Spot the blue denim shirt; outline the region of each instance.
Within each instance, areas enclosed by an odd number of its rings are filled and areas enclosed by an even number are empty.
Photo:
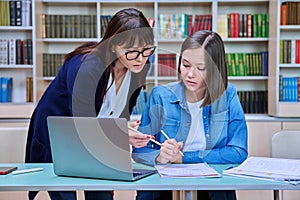
[[[206,150],[192,151],[184,151],[183,163],[197,163],[206,162],[212,164],[217,164],[240,163],[246,159],[248,154],[247,145],[248,134],[246,122],[243,110],[240,103],[235,86],[229,83],[226,92],[217,100],[213,104],[205,106],[203,109],[202,121],[203,119],[206,142]],[[161,134],[160,130],[164,130],[170,138],[174,138],[177,142],[182,141],[184,146],[190,129],[191,121],[191,116],[187,104],[184,91],[184,84],[176,82],[165,85],[155,86],[151,93],[146,107],[143,112],[139,131],[148,134],[154,135],[157,141],[162,143],[167,139]],[[155,160],[159,153],[160,146],[153,143],[149,142],[147,146],[140,148],[133,147],[133,152],[132,156],[135,161],[150,165],[156,165]]]

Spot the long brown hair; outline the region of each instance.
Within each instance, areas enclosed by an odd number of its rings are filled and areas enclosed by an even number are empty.
[[[221,96],[227,88],[228,83],[227,66],[225,56],[224,44],[220,36],[215,32],[203,30],[194,33],[185,40],[182,45],[178,65],[178,71],[180,74],[180,67],[182,58],[182,54],[184,50],[191,49],[196,49],[201,47],[204,48],[205,52],[206,63],[207,75],[206,83],[207,87],[205,94],[203,103],[202,103],[201,107],[211,104]]]

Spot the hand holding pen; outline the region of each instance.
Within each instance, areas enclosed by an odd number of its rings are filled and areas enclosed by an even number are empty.
[[[162,130],[161,129],[161,133],[168,139],[166,140],[170,140],[169,136]],[[182,155],[180,156],[184,156],[183,152],[180,150],[182,147],[182,146],[181,144],[179,151],[179,153]]]
[[[161,146],[160,150],[160,154],[157,156],[156,161],[162,164],[166,164],[170,162],[175,163],[182,163],[182,157],[185,155],[179,150],[181,149],[183,144],[182,142],[178,142],[174,139],[170,139],[168,135],[162,130],[161,131],[161,132],[165,137],[167,139]]]
[[[142,148],[140,147],[146,146],[150,139],[155,139],[155,137],[150,135],[144,134],[138,131],[137,128],[139,126],[140,122],[139,119],[138,121],[134,121],[128,122],[128,126],[129,140],[131,145],[137,148]]]
[[[129,134],[131,139],[135,137],[134,141],[130,142],[133,146],[137,147],[141,147],[146,145],[147,144],[149,140],[158,145],[161,146],[160,153],[158,157],[158,162],[165,164],[169,162],[174,162],[180,159],[182,163],[182,158],[184,155],[180,149],[182,148],[183,143],[181,142],[177,143],[175,139],[170,139],[166,133],[162,130],[161,129],[162,134],[168,139],[162,144],[154,139],[156,138],[155,137],[150,135],[144,134],[140,132],[135,128],[133,128],[133,125],[128,124]],[[136,142],[140,139],[140,143]]]

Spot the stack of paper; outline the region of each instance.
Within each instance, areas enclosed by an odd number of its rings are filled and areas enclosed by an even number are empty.
[[[183,178],[190,177],[198,177],[196,178],[203,177],[220,177],[220,174],[214,169],[207,164],[205,163],[199,163],[195,164],[176,164],[160,165],[156,165],[155,167],[161,177],[170,177],[174,178],[178,177],[185,177]]]
[[[248,177],[260,179],[264,179],[287,182],[294,184],[300,184],[300,160],[294,159],[271,158],[267,157],[249,157],[239,166],[234,168],[222,171],[226,175],[237,176]]]

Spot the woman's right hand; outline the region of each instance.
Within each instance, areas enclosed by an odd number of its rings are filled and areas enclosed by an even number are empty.
[[[174,163],[172,162],[180,163],[179,161],[183,162],[182,161],[182,156],[180,153],[181,147],[182,149],[183,144],[182,142],[178,142],[174,139],[168,139],[170,140],[166,140],[162,145],[160,149],[160,152],[155,161],[161,164]]]
[[[129,137],[129,141],[131,145],[137,148],[140,148],[146,146],[149,141],[150,138],[154,138],[155,137],[150,135],[139,133],[141,132],[137,131],[137,127],[139,126],[140,122],[138,121],[132,121],[128,122],[128,124],[129,130],[128,128]]]

